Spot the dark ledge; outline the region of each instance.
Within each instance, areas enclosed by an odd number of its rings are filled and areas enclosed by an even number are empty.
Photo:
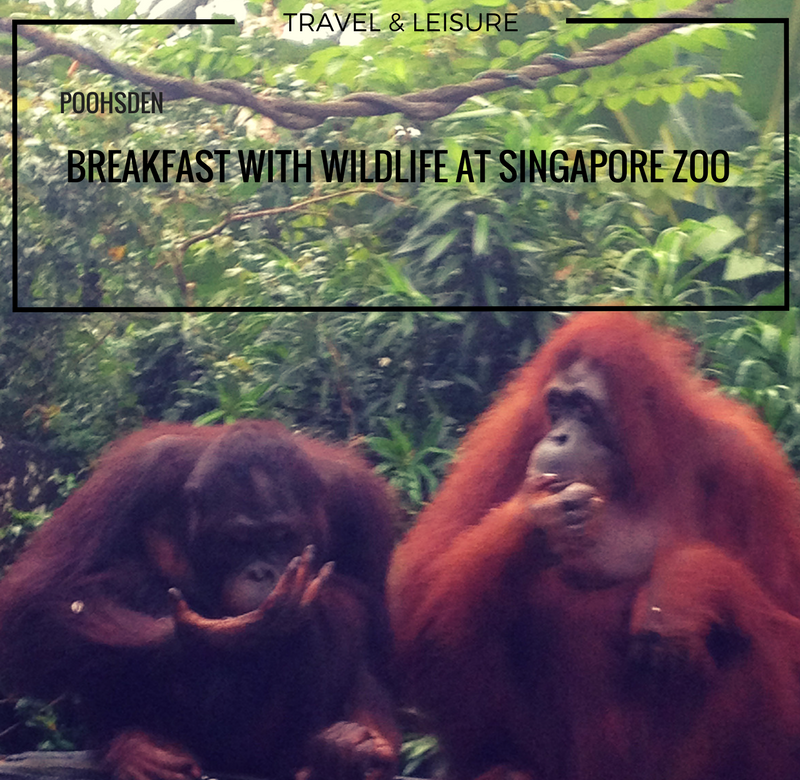
[[[99,766],[95,752],[89,751],[38,751],[6,756],[0,762],[0,778],[7,778],[11,780],[41,780],[49,778],[60,780],[109,780],[109,775]],[[203,780],[254,780],[240,775],[224,774],[203,775]]]

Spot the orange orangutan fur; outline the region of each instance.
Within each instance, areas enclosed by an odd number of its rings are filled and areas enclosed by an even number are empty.
[[[596,312],[573,316],[510,381],[465,439],[444,485],[396,552],[388,583],[399,673],[409,699],[428,714],[449,758],[451,777],[465,780],[485,774],[485,780],[785,780],[800,776],[800,498],[797,480],[774,436],[751,409],[727,397],[691,367],[692,349],[674,334],[630,313]],[[633,480],[623,511],[653,523],[656,552],[646,573],[599,587],[580,587],[566,580],[531,539],[538,499],[523,488],[529,455],[550,428],[542,391],[555,376],[581,358],[600,372],[611,401],[612,425]],[[713,649],[715,633],[736,639],[735,650]],[[646,674],[631,674],[632,658],[644,652]],[[592,522],[615,523],[613,511]]]

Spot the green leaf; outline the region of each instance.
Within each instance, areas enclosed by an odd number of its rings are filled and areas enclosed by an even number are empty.
[[[684,93],[684,87],[681,85],[669,85],[661,87],[659,91],[660,98],[665,102],[669,104],[674,104],[680,101]]]
[[[723,277],[724,281],[733,281],[745,279],[754,276],[769,272],[782,273],[783,269],[781,266],[771,262],[760,256],[753,255],[747,252],[738,249],[733,251],[727,260]]]
[[[498,51],[505,56],[511,56],[516,53],[519,47],[517,43],[509,39],[502,39],[498,44]]]
[[[629,103],[632,96],[630,93],[623,93],[619,94],[606,96],[603,101],[605,106],[610,110],[617,111],[622,109]]]
[[[612,81],[604,78],[601,78],[595,75],[583,85],[583,89],[586,94],[593,97],[600,97],[602,96],[614,88]]]
[[[435,241],[426,251],[423,257],[424,262],[429,263],[437,259],[447,251],[459,233],[459,229],[453,229],[446,234]]]
[[[581,91],[580,87],[574,84],[559,84],[552,89],[551,93],[554,99],[562,103],[573,103],[580,95]]]
[[[706,95],[710,86],[708,82],[704,81],[695,81],[690,83],[687,88],[689,93],[696,98],[701,99]]]
[[[655,89],[638,89],[635,95],[637,102],[643,105],[652,105],[659,99],[659,90]]]
[[[693,223],[697,226],[691,230],[687,248],[690,251],[705,259],[709,259],[721,253],[729,246],[741,238],[745,233],[729,216],[721,215],[709,219],[703,224]],[[685,225],[692,224],[689,220]]]
[[[306,0],[281,0],[280,9],[281,13],[299,12],[306,4]]]
[[[472,241],[472,246],[473,254],[477,256],[487,255],[489,252],[489,216],[486,214],[479,214],[476,219],[473,230]]]
[[[698,34],[704,44],[715,48],[728,49],[729,45],[728,39],[724,31],[715,25],[703,25]]]

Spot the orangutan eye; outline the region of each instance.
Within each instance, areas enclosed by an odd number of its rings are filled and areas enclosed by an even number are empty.
[[[550,419],[551,423],[555,423],[562,415],[564,410],[564,399],[560,392],[552,391],[547,395],[546,402],[547,413]]]
[[[581,394],[576,400],[575,409],[576,407],[576,414],[582,422],[589,424],[595,420],[596,416],[596,410],[595,405],[591,399]]]

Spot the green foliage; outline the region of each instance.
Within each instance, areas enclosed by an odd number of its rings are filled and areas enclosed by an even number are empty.
[[[18,729],[27,733],[20,735],[14,735],[17,741],[24,738],[38,740],[35,746],[36,750],[76,750],[76,739],[80,739],[80,731],[70,727],[65,729],[63,721],[62,701],[55,702],[46,704],[34,699],[23,697],[15,702],[15,715],[19,722]]]
[[[719,216],[702,223],[686,219],[680,226],[663,231],[656,239],[654,244],[630,250],[621,258],[618,268],[621,290],[631,291],[623,297],[626,301],[659,307],[687,305],[692,303],[707,304],[724,302],[727,295],[732,303],[740,303],[731,290],[714,285],[714,277],[723,281],[744,280],[765,273],[782,273],[782,268],[758,258],[746,257],[742,250],[735,250],[726,257],[724,250],[743,236],[743,232],[729,217]],[[713,274],[713,266],[725,265],[724,272]]]
[[[10,511],[11,521],[0,527],[0,566],[4,566],[13,561],[22,549],[30,534],[38,528],[48,519],[49,515],[41,512],[25,512],[12,510]]]
[[[419,509],[425,500],[431,497],[439,484],[439,476],[452,456],[451,450],[436,446],[443,437],[443,419],[434,419],[421,434],[417,443],[413,436],[404,431],[400,421],[388,419],[383,422],[389,433],[389,437],[369,436],[368,441],[370,448],[380,456],[381,461],[376,468],[378,472],[386,475],[390,482],[408,501],[413,509]]]
[[[431,767],[426,766],[438,758],[438,742],[434,736],[412,734],[407,737],[402,744],[400,757],[401,767],[400,775],[406,777],[427,777],[434,776],[430,771]]]
[[[790,459],[796,466],[800,465],[800,372],[800,332],[797,308],[785,312],[764,313],[758,316],[738,315],[708,322],[706,326],[711,357],[710,370],[732,394],[758,409],[765,421],[782,441]]]
[[[68,76],[69,59],[54,56],[23,67],[20,81],[20,302],[52,306],[370,306],[583,305],[614,298],[722,303],[751,301],[781,283],[772,269],[783,264],[781,232],[769,230],[771,210],[780,197],[780,150],[753,134],[758,121],[736,106],[748,81],[723,68],[723,59],[742,46],[760,46],[769,25],[719,24],[689,26],[635,50],[615,63],[542,80],[536,89],[511,88],[470,100],[453,113],[415,128],[397,125],[398,116],[330,120],[305,132],[282,130],[244,108],[208,105],[196,99],[169,103],[164,116],[61,114],[58,109],[61,89],[102,91],[129,87],[84,65]],[[360,11],[375,13],[380,31],[349,47],[322,40],[307,46],[276,36],[273,17],[250,18],[243,26],[193,26],[176,33],[172,26],[57,26],[47,29],[138,67],[197,80],[236,78],[258,93],[317,102],[361,90],[392,94],[470,80],[486,69],[523,67],[540,54],[563,56],[622,34],[614,24],[564,25],[576,6],[565,2],[530,2],[517,9],[519,33],[396,32],[388,29],[393,3],[370,0]],[[383,189],[319,181],[255,184],[233,179],[223,184],[70,184],[65,181],[66,149],[124,149],[374,149],[400,150],[446,148],[450,154],[449,183],[387,183]],[[667,175],[673,170],[672,148],[740,149],[754,141],[758,154],[743,153],[727,184],[613,182],[602,176],[594,183],[503,183],[496,157],[500,150],[665,148]],[[689,218],[703,223],[714,216],[729,216],[748,237],[753,224],[761,225],[757,244],[745,236],[727,246],[716,264],[729,269],[701,290],[664,291],[663,273],[643,272],[640,255],[633,276],[619,265],[629,251],[650,246],[652,258],[662,253],[663,234]],[[686,3],[633,0],[628,3],[580,3],[586,17],[661,12]],[[454,181],[461,151],[493,150],[485,181]],[[458,0],[411,3],[402,15],[510,9],[497,0],[459,7]],[[218,234],[185,248],[182,242],[211,228],[225,215],[269,209],[271,215],[230,223]],[[340,196],[322,203],[313,199],[321,192]],[[736,62],[745,72],[754,56]],[[14,7],[23,15],[32,8],[22,2]],[[10,224],[10,210],[0,211],[0,219]],[[683,265],[679,279],[694,269]],[[63,7],[66,19],[77,9]]]

